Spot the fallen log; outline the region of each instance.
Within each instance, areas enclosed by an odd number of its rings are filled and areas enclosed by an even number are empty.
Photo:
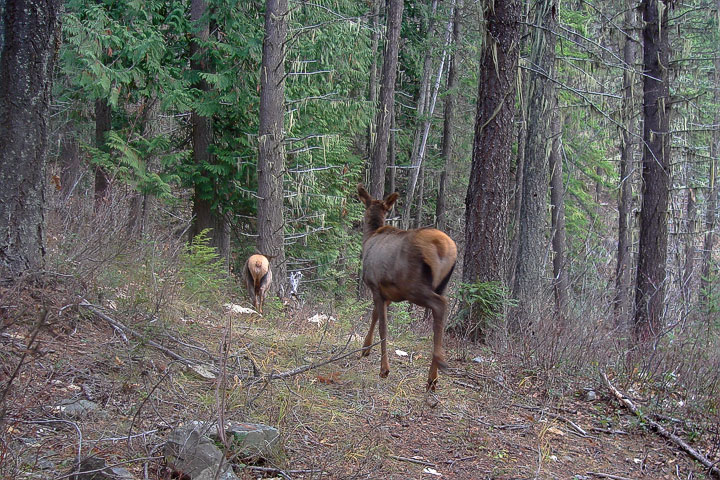
[[[636,407],[632,401],[615,387],[612,385],[604,371],[602,375],[607,386],[613,395],[620,401],[622,405],[639,418],[650,425],[652,429],[665,438],[673,442],[692,457],[706,467],[708,473],[711,473],[720,479],[720,472],[715,463],[711,461],[705,456],[694,449],[686,442],[683,439],[669,431],[659,423],[643,415],[641,411]]]

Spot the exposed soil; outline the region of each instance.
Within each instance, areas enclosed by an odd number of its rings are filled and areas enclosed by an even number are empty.
[[[517,366],[517,359],[499,357],[486,349],[450,338],[446,342],[450,370],[441,375],[436,393],[425,393],[430,346],[428,326],[420,319],[390,329],[391,376],[379,379],[379,347],[362,360],[357,353],[297,374],[269,380],[267,374],[286,372],[358,349],[368,321],[355,314],[315,324],[308,321],[317,309],[272,310],[267,316],[241,315],[196,307],[155,319],[116,311],[107,303],[104,312],[134,329],[142,337],[124,336],[63,291],[15,293],[4,291],[1,313],[3,322],[1,334],[2,388],[13,379],[3,405],[5,422],[0,433],[0,474],[4,478],[67,478],[78,452],[122,464],[138,478],[173,478],[162,462],[160,447],[168,430],[184,421],[217,419],[218,403],[217,382],[203,379],[146,342],[151,339],[183,357],[206,365],[219,365],[218,347],[232,319],[225,397],[225,419],[265,423],[280,428],[282,447],[278,455],[254,466],[236,466],[239,478],[368,479],[644,479],[706,478],[702,468],[676,447],[642,426],[639,420],[621,407],[595,377],[545,377]],[[67,418],[55,407],[62,399],[84,398],[100,404],[101,410],[83,419]],[[716,441],[706,432],[695,432],[686,424],[667,425],[706,453]],[[41,318],[46,319],[33,341],[34,327]]]

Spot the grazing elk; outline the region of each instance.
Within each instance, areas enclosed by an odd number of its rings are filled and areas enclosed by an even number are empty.
[[[358,190],[359,199],[365,204],[362,251],[363,271],[363,280],[372,294],[374,303],[371,324],[363,344],[363,356],[369,355],[373,340],[374,329],[377,322],[381,347],[381,358],[380,377],[388,377],[389,367],[386,344],[387,332],[387,307],[390,302],[408,301],[417,305],[428,308],[432,311],[434,336],[432,361],[430,366],[427,388],[434,390],[438,375],[437,371],[447,366],[444,359],[442,341],[448,300],[442,295],[456,264],[457,250],[455,242],[442,231],[431,228],[403,230],[385,224],[385,216],[398,198],[398,193],[392,193],[384,200],[374,200],[360,184]]]
[[[262,313],[263,304],[268,290],[272,282],[272,272],[271,272],[268,258],[260,254],[256,254],[249,257],[244,268],[244,273],[246,284],[250,298],[254,308],[260,313]]]

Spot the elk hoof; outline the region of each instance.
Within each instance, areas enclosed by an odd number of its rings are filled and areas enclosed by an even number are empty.
[[[437,381],[437,377],[433,379],[429,379],[427,384],[426,391],[430,391],[434,392],[436,389]]]
[[[367,347],[363,347],[363,349],[361,351],[360,358],[365,357],[369,355],[371,351],[370,347],[369,346]]]
[[[379,376],[382,378],[387,378],[389,374],[389,369],[381,369]]]

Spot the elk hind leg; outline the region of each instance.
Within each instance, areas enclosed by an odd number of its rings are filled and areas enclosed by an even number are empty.
[[[370,354],[371,347],[373,343],[373,339],[375,326],[377,322],[379,309],[374,305],[372,313],[371,322],[368,332],[364,340],[361,355],[362,357],[367,356]]]
[[[434,391],[437,381],[438,373],[438,369],[444,370],[448,367],[444,357],[443,346],[443,342],[445,315],[447,308],[447,302],[446,298],[440,295],[435,294],[428,303],[433,313],[433,329],[434,333],[433,340],[433,355],[428,377],[428,382],[427,389]]]

